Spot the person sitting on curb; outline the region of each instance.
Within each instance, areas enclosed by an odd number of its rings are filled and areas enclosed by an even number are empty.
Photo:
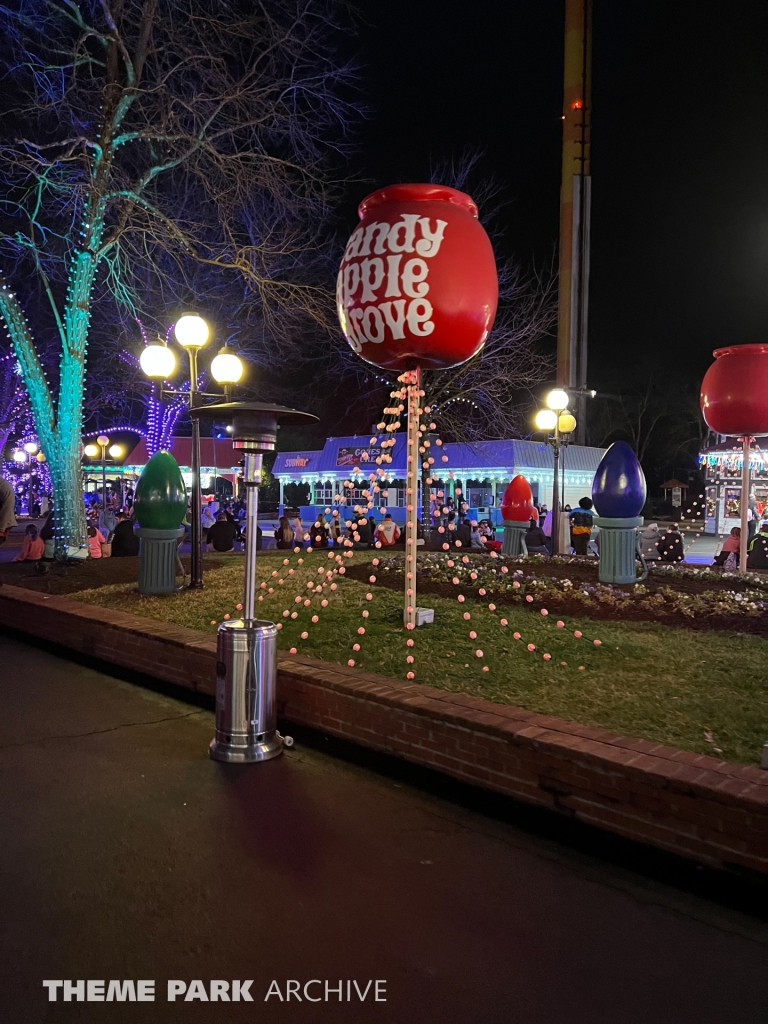
[[[97,527],[93,525],[89,525],[87,529],[87,541],[90,558],[99,559],[103,557],[102,549],[102,545],[106,543],[106,539]]]
[[[638,535],[640,546],[640,550],[646,562],[659,560],[660,556],[658,547],[661,536],[657,523],[649,523],[640,530]]]
[[[140,544],[138,535],[135,533],[133,520],[124,512],[119,512],[112,540],[112,557],[138,556]]]
[[[26,528],[22,548],[20,552],[13,561],[21,562],[26,561],[39,562],[43,556],[45,548],[45,543],[38,535],[37,527],[33,524],[29,524]]]
[[[670,528],[662,536],[658,544],[659,557],[662,562],[671,563],[681,563],[684,559],[684,549],[682,537],[679,531],[679,527],[677,523],[673,523]]]
[[[740,540],[741,532],[740,527],[733,527],[730,532],[729,536],[724,539],[720,553],[715,556],[713,563],[714,566],[723,567],[730,554],[735,555],[735,559],[738,565],[740,546]]]
[[[292,549],[295,541],[295,534],[290,522],[289,517],[285,515],[280,517],[278,526],[275,531],[276,545],[277,549]]]
[[[530,525],[525,535],[525,542],[526,548],[529,554],[548,554],[549,550],[547,546],[547,538],[543,530],[532,516],[530,521]]]
[[[393,547],[396,543],[400,536],[400,531],[397,525],[392,519],[391,514],[386,514],[383,521],[379,525],[376,530],[375,539],[380,542],[382,547]]]
[[[749,548],[747,560],[747,568],[757,570],[768,570],[768,521],[764,521],[760,527],[760,532],[756,534]]]
[[[215,523],[207,532],[206,539],[206,543],[211,544],[217,552],[225,553],[233,551],[234,545],[234,541],[239,529],[235,523],[228,520],[225,512],[220,512]]]

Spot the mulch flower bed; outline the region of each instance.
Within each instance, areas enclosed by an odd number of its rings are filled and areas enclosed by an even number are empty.
[[[44,593],[63,595],[114,584],[138,583],[139,563],[138,556],[113,558],[87,559],[62,564],[54,562],[40,563],[41,573],[32,562],[5,562],[0,565],[0,582]],[[238,556],[231,555],[203,557],[203,571],[217,568]],[[182,561],[189,574],[189,556],[183,555]],[[176,581],[181,584],[182,578],[180,573]]]
[[[744,577],[704,567],[662,565],[652,568],[647,580],[631,586],[617,586],[599,583],[597,562],[585,559],[493,559],[486,555],[424,555],[419,556],[417,592],[456,599],[459,593],[474,600],[527,607],[539,613],[542,608],[560,614],[616,621],[652,621],[694,630],[723,630],[748,633],[768,638],[768,577],[753,572]],[[403,557],[398,555],[379,557],[376,584],[398,590],[403,586]],[[353,578],[367,581],[371,567],[349,565],[346,572]]]

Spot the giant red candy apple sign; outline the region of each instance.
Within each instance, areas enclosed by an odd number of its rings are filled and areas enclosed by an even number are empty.
[[[381,189],[363,200],[358,210],[362,222],[347,243],[337,281],[337,307],[342,329],[352,349],[369,363],[391,370],[450,367],[467,361],[483,347],[493,325],[498,299],[498,282],[493,251],[487,235],[477,218],[477,207],[469,196],[449,187],[426,184],[402,184]]]
[[[733,437],[756,436],[768,435],[768,344],[749,344],[726,347],[714,351],[715,362],[708,369],[702,382],[700,399],[702,413],[708,426],[717,433]]]

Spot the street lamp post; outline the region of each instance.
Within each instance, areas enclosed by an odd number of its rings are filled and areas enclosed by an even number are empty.
[[[191,554],[190,587],[195,590],[203,588],[202,557],[202,500],[200,480],[200,418],[192,413],[191,473],[192,477],[191,500]],[[187,313],[179,318],[174,327],[174,334],[177,341],[188,353],[190,374],[189,407],[191,412],[200,406],[200,394],[197,383],[198,371],[197,353],[209,341],[210,329],[205,320],[197,314]],[[175,369],[176,362],[174,354],[162,339],[146,346],[141,354],[140,361],[141,368],[148,377],[162,381],[171,376]],[[244,369],[240,358],[224,346],[211,363],[211,372],[215,380],[224,386],[225,395],[229,396],[232,386],[241,379]]]
[[[560,449],[567,441],[563,441],[563,435],[567,436],[576,428],[576,418],[568,412],[569,396],[563,389],[555,388],[546,396],[547,409],[542,409],[536,414],[535,423],[537,430],[552,432],[547,442],[553,446],[554,461],[551,541],[553,554],[560,554],[560,522],[561,514],[560,487]]]
[[[191,469],[193,481],[192,490],[191,559],[190,586],[193,590],[203,588],[202,565],[202,525],[201,521],[202,503],[200,477],[200,420],[193,415],[192,420],[192,436]],[[199,350],[207,343],[210,331],[207,324],[198,314],[184,314],[177,322],[174,329],[176,340],[188,352],[190,373],[189,407],[191,411],[198,406],[197,367],[197,357]]]
[[[96,440],[101,450],[102,480],[102,511],[106,514],[107,503],[106,494],[106,459],[107,449],[110,443],[109,437],[103,434],[98,436]]]
[[[115,462],[123,453],[123,447],[118,444],[114,444],[110,445],[110,440],[108,436],[102,434],[98,436],[95,443],[89,443],[84,446],[83,452],[85,456],[91,459],[95,459],[100,453],[101,459],[102,481],[102,512],[106,516],[107,505],[106,488],[106,475],[107,453]]]

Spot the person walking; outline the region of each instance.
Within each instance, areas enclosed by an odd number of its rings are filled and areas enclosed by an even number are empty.
[[[571,527],[572,541],[575,555],[588,556],[588,547],[591,534],[594,516],[593,501],[588,497],[583,497],[579,502],[579,506],[568,514]]]

